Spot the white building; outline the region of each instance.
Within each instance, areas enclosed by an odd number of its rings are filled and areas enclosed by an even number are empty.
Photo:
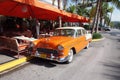
[[[40,0],[38,1],[42,1],[47,3],[52,4],[52,1],[54,0]],[[58,6],[58,0],[55,0],[54,6],[55,5],[57,8]],[[63,3],[61,1],[60,6],[61,4],[61,9],[63,9]],[[62,1],[63,1],[64,0],[62,0]]]

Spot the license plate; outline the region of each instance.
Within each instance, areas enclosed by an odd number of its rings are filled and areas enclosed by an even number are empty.
[[[40,57],[43,58],[47,58],[47,55],[45,54],[40,54]]]

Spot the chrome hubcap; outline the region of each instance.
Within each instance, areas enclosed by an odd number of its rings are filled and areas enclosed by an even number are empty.
[[[69,57],[68,61],[71,62],[72,62],[73,58],[73,50],[70,50],[69,53]]]

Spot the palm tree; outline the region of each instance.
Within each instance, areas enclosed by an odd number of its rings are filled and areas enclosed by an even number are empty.
[[[67,12],[76,13],[76,6],[74,5],[70,5],[70,7],[66,10]]]
[[[116,8],[120,9],[120,0],[105,0],[106,2],[111,2]],[[104,22],[104,23],[107,22],[108,23],[108,25],[110,24],[111,18],[112,17],[112,12],[113,12],[114,8],[112,7],[107,8],[107,10],[106,10],[107,12],[111,13],[111,15],[109,16],[109,22],[107,18],[108,16],[105,17],[107,21]],[[107,21],[108,21],[108,22]]]
[[[91,11],[85,8],[79,7],[77,7],[77,11],[76,11],[78,15],[85,16],[85,17],[89,17],[90,13],[89,11]]]
[[[96,28],[95,32],[97,33],[98,31],[98,25],[99,23],[102,27],[103,22],[102,24],[103,19],[104,21],[104,26],[107,25],[111,24],[110,23],[113,10],[113,7],[109,7],[109,4],[106,2],[102,2],[102,0],[99,4],[99,7],[96,20],[96,24],[95,22],[96,26],[93,28]],[[111,15],[107,14],[110,13],[111,13]],[[98,21],[100,18],[100,22]],[[93,31],[94,31],[94,30],[93,29]]]
[[[113,7],[109,7],[109,4],[105,2],[104,2],[102,6],[102,9],[100,13],[101,13],[100,20],[101,18],[100,22],[101,20],[100,24],[102,24],[102,20],[104,19],[104,25],[105,27],[106,22],[108,26],[111,20],[112,14],[114,8]],[[111,15],[110,15],[107,13],[111,13]]]
[[[104,26],[109,24],[110,18],[110,17],[111,16],[107,15],[105,16],[104,17]]]
[[[109,10],[111,14],[110,16],[110,20],[108,24],[109,26],[111,22],[112,15],[114,8],[115,7],[111,7]]]
[[[110,0],[113,5],[117,8],[120,9],[120,0]]]
[[[110,10],[112,11],[108,10],[111,8],[105,8],[103,7],[103,3],[105,3],[112,2],[116,7],[120,9],[120,1],[118,0],[87,0],[85,3],[85,0],[82,0],[82,4],[80,1],[81,0],[71,0],[77,3],[75,4],[80,4],[78,5],[80,6],[76,5],[77,7],[76,6],[77,9],[76,10],[79,15],[84,15],[82,14],[86,15],[84,13],[86,12],[85,9],[82,9],[83,6],[84,8],[88,6],[91,6],[92,9],[91,10],[89,16],[90,14],[90,19],[93,18],[92,31],[91,32],[93,33],[95,28],[96,28],[96,32],[99,32],[97,31],[99,22],[98,20],[100,19],[100,23],[101,25],[104,18],[104,23],[109,25],[111,18],[113,9]],[[96,7],[93,7],[93,3],[94,5],[96,2]],[[111,15],[108,15],[108,13],[110,13],[111,11]],[[72,10],[73,5],[71,8]],[[79,2],[81,3],[78,3]]]

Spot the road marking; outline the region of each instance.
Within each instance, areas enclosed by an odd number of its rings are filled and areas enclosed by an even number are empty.
[[[14,67],[27,61],[33,58],[34,57],[28,56],[30,57],[25,57],[18,59],[15,60],[10,62],[5,63],[0,65],[0,73],[6,70],[10,69]]]

